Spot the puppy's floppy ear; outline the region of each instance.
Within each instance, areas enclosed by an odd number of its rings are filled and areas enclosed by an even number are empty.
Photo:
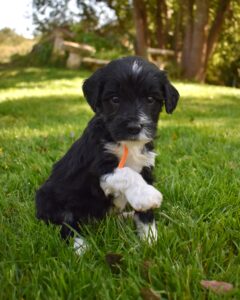
[[[92,109],[95,113],[99,111],[100,105],[100,98],[102,87],[102,78],[103,68],[102,68],[98,70],[91,76],[86,80],[84,81],[82,89],[85,97]]]
[[[165,73],[164,80],[163,89],[165,104],[165,108],[167,113],[169,114],[173,112],[176,107],[180,96],[178,92],[174,86],[170,83]]]

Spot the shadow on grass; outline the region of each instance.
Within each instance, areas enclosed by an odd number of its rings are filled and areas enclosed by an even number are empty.
[[[70,123],[75,124],[79,122],[79,118],[86,122],[91,118],[92,114],[90,109],[85,99],[77,95],[67,94],[62,95],[36,96],[28,96],[15,100],[0,102],[0,126],[3,127],[4,125],[9,126],[17,124],[20,120],[19,126],[22,123],[41,128],[43,121],[44,124],[53,126],[57,124]],[[240,99],[236,96],[227,96],[224,97],[224,102],[219,103],[214,100],[207,102],[203,101],[200,103],[199,99],[192,97],[186,97],[182,98],[176,111],[171,117],[165,114],[163,116],[163,120],[172,122],[185,121],[190,124],[194,124],[194,122],[199,120],[205,122],[206,125],[211,125],[214,121],[218,122],[220,120],[222,125],[228,125],[235,122],[236,123],[240,118]]]
[[[27,88],[30,83],[37,84],[41,82],[50,82],[54,80],[59,80],[63,79],[70,80],[76,78],[85,78],[89,76],[89,72],[85,70],[71,70],[51,68],[23,68],[15,69],[17,68],[12,69],[8,69],[0,70],[0,89],[15,88],[13,87],[22,88]],[[20,83],[22,85],[19,87]]]
[[[74,125],[81,123],[86,124],[93,114],[86,101],[83,97],[64,94],[63,96],[56,96],[24,97],[17,100],[7,101],[0,103],[0,127],[9,127],[18,125],[19,130],[21,126],[27,126],[36,128],[40,128],[44,125],[53,127],[57,125],[62,125],[66,123]]]
[[[240,97],[236,95],[228,96],[230,95],[225,95],[223,99],[207,99],[204,96],[202,100],[198,97],[194,97],[185,96],[180,99],[179,105],[171,118],[177,121],[185,121],[193,123],[198,120],[203,121],[210,126],[213,121],[217,121],[221,119],[221,123],[226,125],[230,125],[240,119]],[[170,118],[165,115],[163,120]]]
[[[193,89],[193,96],[185,96],[181,97],[178,107],[172,118],[173,120],[191,122],[199,120],[205,121],[211,123],[214,118],[216,120],[221,119],[221,123],[227,125],[235,121],[240,118],[240,97],[234,92],[230,97],[229,92],[225,95],[221,92],[219,95],[217,91],[210,95],[203,94],[202,98],[199,94],[194,95]],[[5,102],[0,105],[0,110],[2,115],[10,115],[17,118],[18,116],[32,119],[33,115],[39,121],[43,120],[48,122],[47,118],[52,118],[53,123],[59,121],[70,118],[71,113],[73,118],[81,113],[81,107],[84,103],[80,98],[65,94],[61,96],[54,95],[37,97],[27,97],[9,102]],[[31,83],[35,84],[42,83],[44,88],[45,85],[51,84],[51,81],[56,80],[67,79],[71,85],[71,79],[78,78],[85,78],[89,76],[89,72],[85,71],[74,71],[62,69],[46,68],[21,68],[17,68],[0,71],[0,88],[12,88],[16,87],[20,89],[29,87]],[[82,112],[86,113],[90,116],[87,110],[82,109]],[[167,121],[170,117],[163,116]],[[62,86],[63,83],[58,85]]]

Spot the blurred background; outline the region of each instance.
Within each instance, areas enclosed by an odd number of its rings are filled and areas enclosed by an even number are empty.
[[[0,69],[12,66],[28,67],[33,66],[50,66],[73,69],[89,69],[93,70],[104,65],[111,59],[134,54],[142,56],[157,64],[161,68],[167,70],[171,78],[222,85],[240,87],[240,27],[240,0],[106,0],[102,1],[92,0],[9,0],[0,3]]]

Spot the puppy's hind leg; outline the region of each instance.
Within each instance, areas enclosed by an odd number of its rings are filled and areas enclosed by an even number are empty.
[[[135,212],[134,219],[135,221],[138,234],[141,240],[147,241],[150,244],[152,244],[157,241],[158,234],[154,216],[153,210],[148,210],[144,212]]]

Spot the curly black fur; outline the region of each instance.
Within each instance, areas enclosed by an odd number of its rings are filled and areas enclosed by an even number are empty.
[[[149,151],[152,147],[152,141],[155,135],[159,114],[164,104],[167,112],[171,113],[176,107],[179,96],[177,91],[169,82],[165,73],[152,64],[138,57],[128,57],[113,61],[103,68],[98,70],[88,79],[84,82],[83,91],[88,102],[96,114],[90,122],[82,135],[71,147],[68,151],[53,167],[51,175],[36,193],[36,210],[37,218],[62,226],[61,234],[65,238],[72,234],[70,227],[79,231],[79,224],[87,222],[91,218],[99,219],[104,217],[112,205],[112,196],[106,197],[100,186],[100,179],[102,175],[112,173],[119,163],[119,158],[105,150],[105,145],[110,142],[115,143],[124,140],[138,140],[140,131],[145,130],[147,139],[144,147]],[[141,174],[148,183],[152,185],[152,170],[148,167],[143,167]],[[144,213],[139,213],[139,217],[145,222],[153,219],[152,211]],[[151,122],[144,124],[139,123],[139,113],[143,113]]]

